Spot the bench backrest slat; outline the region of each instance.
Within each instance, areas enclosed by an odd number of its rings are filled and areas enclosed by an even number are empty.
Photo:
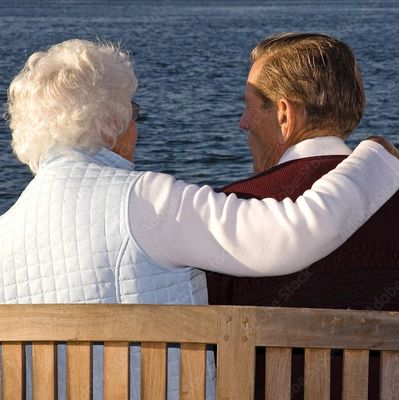
[[[56,388],[57,390],[56,382],[57,378],[56,373],[56,347],[54,342],[36,342],[32,344],[32,391],[33,399],[50,400],[56,399]]]
[[[369,365],[369,351],[365,350],[345,350],[343,358],[343,400],[368,400],[368,387]]]
[[[104,400],[125,399],[129,399],[130,388],[129,385],[129,363],[130,347],[128,342],[104,342]]]
[[[167,350],[166,343],[146,342],[148,343],[142,343],[141,352],[141,382],[142,400],[166,400],[166,385],[167,379],[166,375],[167,355]]]
[[[312,400],[316,399],[321,400],[330,400],[330,367],[331,349],[325,349],[305,348],[305,360],[304,381],[305,383],[304,400]]]
[[[67,345],[67,398],[70,400],[91,400],[91,390],[92,368],[92,346],[90,342],[69,342]]]
[[[181,346],[180,365],[180,400],[205,400],[206,380],[206,345],[200,344],[183,343]]]
[[[2,399],[13,400],[22,400],[25,386],[24,361],[25,360],[24,353],[24,345],[20,342],[11,342],[2,345]]]
[[[266,348],[266,399],[274,398],[284,400],[290,400],[291,396],[291,363],[292,350],[289,348]]]
[[[380,400],[398,400],[399,396],[399,352],[395,351],[383,351],[381,355],[381,370],[380,377],[381,381],[380,388]]]

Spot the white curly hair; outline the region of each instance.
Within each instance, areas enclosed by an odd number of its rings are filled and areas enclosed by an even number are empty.
[[[129,125],[131,117],[131,99],[137,87],[137,82],[129,54],[121,49],[119,45],[102,42],[91,42],[86,40],[72,39],[50,47],[47,51],[37,52],[31,55],[21,71],[13,80],[8,90],[7,113],[12,134],[12,145],[14,152],[21,162],[27,164],[35,174],[38,170],[41,160],[54,144],[65,148],[72,146],[94,151],[102,147],[112,148],[118,136],[124,133]]]

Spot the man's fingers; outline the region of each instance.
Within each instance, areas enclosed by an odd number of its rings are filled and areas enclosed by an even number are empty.
[[[397,148],[389,141],[385,138],[381,136],[370,136],[366,139],[369,140],[371,140],[376,142],[383,146],[388,152],[397,158],[399,158],[399,152]]]

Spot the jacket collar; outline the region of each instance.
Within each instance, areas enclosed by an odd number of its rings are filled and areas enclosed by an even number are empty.
[[[283,155],[277,164],[281,164],[293,160],[308,157],[330,155],[349,155],[352,151],[341,138],[334,136],[328,136],[324,137],[318,137],[304,140],[288,148]]]
[[[83,162],[88,162],[100,165],[128,170],[135,170],[135,164],[127,160],[110,150],[104,147],[96,151],[89,151],[73,147],[65,148],[53,147],[47,154],[41,162],[40,167],[47,166],[52,166],[56,164],[74,163]]]

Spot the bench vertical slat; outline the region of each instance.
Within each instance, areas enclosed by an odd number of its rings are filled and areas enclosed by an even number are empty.
[[[20,342],[9,342],[2,344],[2,399],[11,400],[21,400],[24,398],[25,388],[25,374],[24,372],[25,368],[24,345]]]
[[[290,387],[291,385],[291,355],[292,353],[291,348],[276,348],[268,347],[266,350],[266,399],[270,399],[274,398],[282,400],[289,400],[291,393]]]
[[[198,344],[185,343],[181,344],[180,367],[180,400],[205,400],[206,378],[206,344]]]
[[[255,348],[255,315],[238,308],[230,307],[224,307],[219,311],[218,334],[220,339],[218,343],[217,354],[217,399],[242,400],[252,400],[254,393]]]
[[[380,381],[380,400],[398,400],[399,396],[399,351],[382,351],[381,354]]]
[[[92,347],[90,342],[67,342],[67,396],[69,400],[91,400],[92,388]]]
[[[56,397],[57,386],[56,349],[54,342],[37,342],[32,344],[32,392],[33,400],[54,400]]]
[[[166,385],[167,377],[166,373],[167,363],[167,348],[165,343],[145,342],[147,343],[142,343],[141,350],[141,384],[142,400],[166,400]]]
[[[366,350],[344,350],[343,367],[343,400],[368,400],[368,380],[369,358],[369,352]]]
[[[129,351],[130,347],[128,342],[104,342],[104,400],[111,400],[116,399],[120,400],[124,399],[129,400]]]
[[[304,394],[304,400],[312,400],[316,399],[321,400],[330,400],[330,368],[331,370],[330,361],[331,353],[330,349],[316,349],[306,348],[305,353]]]

